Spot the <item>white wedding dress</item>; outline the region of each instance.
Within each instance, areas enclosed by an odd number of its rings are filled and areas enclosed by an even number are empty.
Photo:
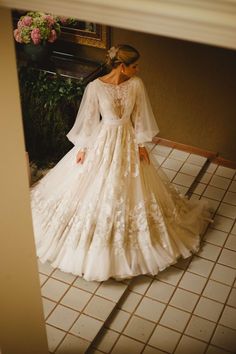
[[[42,179],[31,188],[31,200],[34,231],[37,254],[42,262],[49,261],[53,267],[81,276],[88,280],[103,281],[111,277],[117,279],[128,278],[141,274],[155,274],[176,262],[179,257],[188,257],[199,249],[200,235],[210,216],[204,201],[191,201],[180,195],[172,185],[162,176],[163,172],[145,161],[140,161],[138,149],[138,144],[148,142],[159,132],[142,80],[136,76],[118,85],[104,83],[98,78],[87,85],[75,123],[67,137],[76,145]],[[87,148],[84,164],[76,164],[76,154],[81,147]]]

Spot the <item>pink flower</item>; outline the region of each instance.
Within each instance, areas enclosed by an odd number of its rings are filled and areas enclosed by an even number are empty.
[[[51,30],[48,40],[48,42],[52,43],[53,42],[57,39],[57,34],[55,30],[53,30],[55,29]]]
[[[31,26],[32,22],[32,17],[28,16],[25,16],[22,20],[23,27],[24,26]]]
[[[55,23],[55,18],[54,20],[53,16],[49,15],[45,15],[44,17],[47,21],[49,26],[52,27]]]
[[[40,43],[41,39],[40,29],[38,28],[34,28],[31,33],[31,38],[34,44],[36,45]]]
[[[66,25],[67,21],[67,17],[61,16],[59,18],[61,23],[64,25]]]
[[[20,19],[17,23],[17,28],[20,29],[23,27],[24,27],[24,25],[22,21]]]
[[[17,42],[22,43],[22,41],[19,29],[15,29],[14,32],[14,37]]]

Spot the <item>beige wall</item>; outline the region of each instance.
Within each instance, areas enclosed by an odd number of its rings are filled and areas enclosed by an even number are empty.
[[[142,56],[140,63],[140,76],[144,79],[160,129],[160,137],[182,143],[212,151],[217,152],[224,158],[236,161],[236,70],[236,51],[227,49],[164,37],[121,29],[112,28],[112,44],[123,43],[128,43],[138,48]],[[79,50],[86,56],[93,56],[98,60],[104,60],[104,51],[84,47]]]
[[[0,159],[1,163],[0,186],[0,282],[1,286],[0,297],[0,350],[4,354],[44,354],[48,353],[43,315],[37,266],[32,228],[27,175],[19,97],[12,34],[10,12],[0,8],[1,29],[0,34],[0,97],[1,101],[0,108]]]
[[[133,45],[140,50],[142,57],[140,64],[140,75],[145,81],[160,129],[160,137],[218,152],[224,158],[236,161],[236,59],[236,51],[184,41],[119,29],[114,29],[112,39],[113,43],[125,42]]]

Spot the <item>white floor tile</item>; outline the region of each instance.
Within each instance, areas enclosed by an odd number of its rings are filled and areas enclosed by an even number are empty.
[[[190,187],[194,181],[194,177],[192,176],[187,175],[179,172],[173,180],[174,183],[185,186],[186,187]]]
[[[207,344],[198,340],[184,335],[181,339],[175,352],[175,354],[190,354],[188,353],[195,354],[202,354],[204,353],[207,346]]]
[[[173,286],[157,280],[154,280],[150,287],[149,288],[146,294],[147,296],[165,303],[167,303],[172,295],[175,289],[175,287]]]
[[[123,333],[128,336],[145,343],[147,342],[155,326],[155,324],[149,321],[142,318],[140,318],[134,315],[130,320]]]
[[[112,313],[107,322],[106,321],[106,326],[109,328],[121,333],[123,330],[131,315],[125,311],[119,309],[115,309]]]
[[[169,353],[173,353],[174,350],[180,338],[181,334],[177,332],[162,326],[158,325],[154,331],[148,343],[152,346],[156,347]]]
[[[230,306],[232,306],[236,308],[236,289],[234,288],[233,288],[227,301],[227,304]]]
[[[210,163],[209,166],[208,166],[206,171],[210,173],[214,173],[216,169],[218,166],[218,165],[214,163]]]
[[[59,280],[63,281],[69,284],[72,284],[76,277],[76,276],[69,273],[67,273],[63,272],[58,269],[56,269],[51,276],[51,277],[56,279]]]
[[[196,274],[206,277],[208,277],[214,266],[214,262],[210,261],[212,260],[207,260],[203,258],[196,256],[195,255],[189,265],[188,270],[189,271]]]
[[[49,279],[48,279],[41,289],[42,296],[46,297],[52,300],[57,301],[60,299],[67,290],[69,287],[69,285],[61,282],[57,280],[51,278]]]
[[[236,343],[236,331],[226,327],[219,325],[216,330],[211,342],[214,345],[219,346],[219,347],[230,351],[233,353],[235,353]]]
[[[132,313],[135,309],[140,301],[142,297],[140,294],[137,294],[133,292],[129,291],[126,291],[124,295],[121,300],[118,304],[118,308],[122,309],[128,312]]]
[[[205,319],[193,315],[186,329],[185,334],[186,334],[192,337],[208,342],[210,339],[213,332],[215,328],[216,324]]]
[[[175,159],[167,158],[163,164],[162,167],[172,170],[176,171],[180,171],[179,170],[183,164],[183,162]]]
[[[85,279],[78,277],[74,283],[73,282],[73,286],[77,287],[85,291],[89,292],[94,293],[100,285],[101,284],[100,282],[92,281],[86,281]]]
[[[186,325],[190,317],[190,314],[186,312],[179,309],[177,309],[171,306],[168,306],[165,311],[160,321],[160,324],[180,332],[183,332]]]
[[[172,182],[172,185],[174,185],[178,192],[180,194],[184,195],[188,192],[189,188],[190,187],[186,187],[181,185],[176,184]]]
[[[194,314],[204,318],[212,321],[217,322],[220,316],[221,312],[223,308],[223,304],[220,303],[207,298],[201,297],[194,311]]]
[[[133,353],[137,354],[141,353],[144,347],[144,344],[136,341],[136,340],[129,338],[123,335],[121,335],[111,352],[112,354],[131,353],[129,354]]]
[[[103,282],[97,290],[95,294],[105,298],[117,303],[127,288],[127,285],[121,282],[118,282],[112,279],[110,279],[105,282]]]
[[[222,249],[222,248],[215,245],[209,243],[203,242],[199,252],[198,251],[198,256],[212,261],[216,261]]]
[[[45,283],[48,278],[49,277],[44,274],[39,273],[40,285],[41,286]]]
[[[188,272],[186,272],[180,282],[179,287],[193,292],[199,294],[201,293],[206,283],[207,279],[201,276]]]
[[[151,321],[158,322],[158,321],[162,314],[165,309],[166,305],[155,300],[150,299],[146,297],[144,297],[141,301],[137,309],[136,308],[135,314],[141,317]]]
[[[207,350],[206,353],[207,354],[229,354],[229,352],[214,346],[210,345]]]
[[[171,170],[166,168],[161,167],[162,171],[164,172],[167,177],[169,181],[172,181],[173,179],[176,175],[176,171]]]
[[[195,154],[190,154],[190,155],[187,160],[187,162],[201,166],[203,166],[207,160],[207,158],[206,157]]]
[[[171,158],[173,158],[181,161],[185,161],[190,155],[190,153],[180,150],[176,149],[173,149],[169,156]]]
[[[90,293],[74,287],[71,287],[64,297],[62,298],[61,303],[62,304],[67,306],[73,309],[78,311],[82,311],[92,296],[92,294]]]
[[[41,273],[49,276],[54,270],[54,269],[48,262],[42,263],[38,258],[38,267],[39,273]]]
[[[226,203],[231,204],[236,206],[236,193],[234,192],[229,191],[227,192],[226,193],[223,200]]]
[[[210,276],[211,279],[218,281],[227,285],[232,285],[235,279],[236,273],[236,271],[233,269],[226,266],[220,264],[216,264]]]
[[[225,232],[210,228],[208,228],[208,229],[205,235],[204,234],[204,239],[205,241],[213,244],[219,246],[223,246],[227,238],[228,234]]]
[[[220,302],[225,303],[231,288],[228,286],[212,280],[209,280],[204,290],[203,295],[204,296],[209,298]]]
[[[235,268],[236,268],[236,252],[227,249],[223,249],[218,261],[218,263]]]
[[[109,316],[114,308],[115,307],[115,303],[114,303],[109,300],[99,297],[95,295],[89,302],[86,307],[83,311],[83,313],[101,320],[104,321],[106,321]]]
[[[219,321],[220,324],[224,326],[229,327],[232,329],[236,330],[236,309],[232,307],[228,306],[227,305],[224,309],[223,313]]]
[[[218,208],[220,204],[220,201],[219,201],[205,197],[206,196],[201,196],[201,199],[203,199],[207,201],[208,202],[209,210],[213,213],[215,213]]]
[[[210,181],[209,184],[215,187],[220,188],[226,190],[228,188],[231,181],[227,178],[222,177],[215,175],[214,175]]]
[[[89,341],[92,341],[98,333],[101,328],[102,328],[103,324],[103,322],[96,319],[90,317],[84,314],[81,314],[79,318],[70,330],[70,334],[71,333]]]
[[[171,297],[170,305],[172,305],[176,307],[184,310],[190,312],[193,310],[199,298],[199,295],[193,293],[179,288],[177,288],[172,298]]]
[[[184,271],[175,267],[172,266],[163,271],[158,273],[157,278],[158,279],[162,281],[170,284],[175,286],[180,280],[184,272]]]
[[[201,183],[208,184],[213,175],[214,174],[206,172],[201,176],[199,176],[197,180],[201,182]]]
[[[205,190],[203,194],[203,196],[205,196],[211,199],[212,199],[216,200],[221,201],[225,193],[225,190],[218,188],[214,186],[208,185]]]
[[[75,321],[76,319],[79,315],[79,313],[66,307],[59,305],[53,310],[53,311],[47,320],[47,324],[54,326],[61,329],[65,331],[68,331],[69,329]]]
[[[198,182],[195,188],[194,189],[194,193],[198,195],[202,195],[202,194],[204,191],[206,187],[206,185],[204,183]]]
[[[236,236],[232,234],[229,235],[224,247],[234,251],[236,251]]]
[[[151,278],[144,275],[140,275],[133,279],[133,280],[129,286],[129,289],[132,291],[136,292],[140,294],[144,294],[152,281],[152,279]]]
[[[223,216],[217,215],[214,218],[214,222],[211,227],[218,230],[226,232],[229,232],[231,228],[234,223],[234,220],[231,219]]]
[[[44,317],[45,319],[56,306],[58,304],[52,301],[42,297],[43,305]]]
[[[235,206],[228,204],[222,202],[220,205],[219,209],[217,210],[217,214],[234,219],[236,218],[236,206]]]
[[[183,166],[181,167],[180,172],[196,177],[199,173],[201,169],[201,166],[196,165],[189,163],[185,162]]]
[[[171,149],[173,148],[162,145],[158,144],[152,151],[153,154],[159,154],[159,155],[167,157],[170,153],[173,150]]]
[[[56,354],[72,354],[85,353],[90,344],[91,343],[83,339],[70,334],[67,334],[65,338],[56,351]]]
[[[222,166],[218,166],[217,171],[216,169],[215,174],[220,176],[232,179],[234,177],[236,170],[234,169],[233,169],[226,167]]]
[[[142,353],[143,354],[164,354],[166,353],[158,349],[147,345]]]
[[[93,347],[94,347],[102,351],[102,352],[109,353],[111,350],[116,341],[119,336],[120,335],[116,332],[109,329],[104,328],[101,334],[98,334],[98,335],[94,343],[93,342]]]
[[[47,337],[49,350],[50,352],[54,352],[56,348],[65,336],[66,334],[67,333],[51,326],[47,325],[46,326]]]
[[[151,158],[153,163],[154,162],[155,167],[157,166],[159,167],[158,165],[159,165],[162,165],[166,158],[166,157],[159,155],[151,153]],[[156,164],[156,163],[159,164],[157,165]]]
[[[232,192],[236,192],[236,181],[234,181],[236,180],[232,181],[229,187],[229,191]]]
[[[236,221],[231,231],[232,234],[235,235],[236,235]]]

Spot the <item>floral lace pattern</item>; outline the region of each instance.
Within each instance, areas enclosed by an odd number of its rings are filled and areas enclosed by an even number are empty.
[[[48,174],[31,188],[31,199],[33,222],[37,253],[42,261],[50,261],[53,267],[82,276],[86,279],[102,281],[112,277],[119,279],[147,273],[156,274],[177,260],[179,256],[187,257],[199,247],[200,235],[209,217],[204,201],[190,201],[178,194],[175,188],[161,176],[161,170],[156,169],[152,163],[140,162],[134,121],[141,118],[128,116],[129,119],[121,124],[111,125],[104,121],[97,124],[95,131],[95,139],[87,151],[84,164],[76,164],[75,158],[78,146],[70,150]],[[93,124],[92,115],[98,117],[97,104],[101,105],[101,97],[104,97],[104,105],[111,114],[105,118],[111,120],[118,116],[121,122],[127,111],[127,105],[134,106],[135,94],[130,102],[126,97],[135,89],[136,79],[117,87],[103,84],[102,96],[91,96],[93,108],[88,108],[88,126]],[[91,126],[84,134],[91,134]]]

